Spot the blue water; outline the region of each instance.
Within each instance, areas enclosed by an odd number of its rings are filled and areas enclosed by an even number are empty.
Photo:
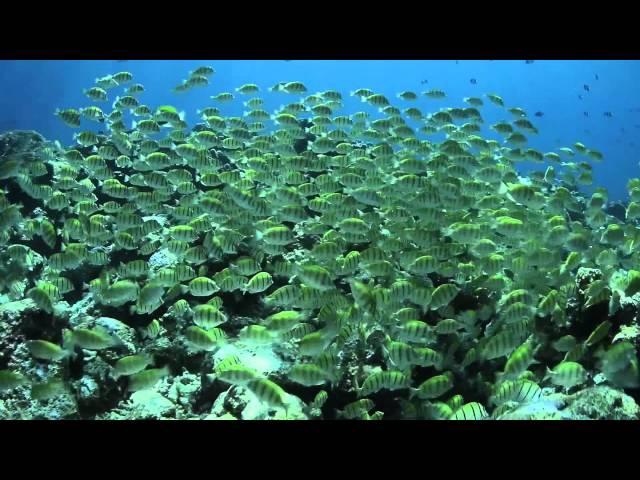
[[[265,90],[279,81],[303,81],[311,92],[333,89],[345,94],[358,88],[369,88],[390,98],[402,90],[421,91],[438,88],[446,91],[448,98],[439,102],[421,97],[418,102],[393,101],[398,106],[416,106],[426,113],[445,107],[465,106],[461,98],[492,92],[503,96],[507,107],[523,107],[540,132],[538,136],[529,135],[529,146],[547,152],[579,141],[604,153],[605,161],[594,166],[594,185],[609,188],[610,199],[625,199],[627,180],[639,174],[636,136],[640,133],[640,61],[536,61],[530,65],[521,60],[513,61],[268,61],[66,61],[0,61],[0,131],[12,129],[35,129],[49,139],[59,139],[63,144],[71,143],[73,131],[52,115],[56,108],[77,108],[91,104],[81,91],[92,86],[95,78],[124,70],[132,72],[136,81],[146,86],[141,101],[152,107],[168,103],[186,112],[189,124],[199,122],[195,110],[214,104],[209,97],[247,83],[256,83]],[[211,65],[217,70],[209,87],[177,95],[170,91],[192,70],[199,65]],[[513,120],[510,114],[486,102],[482,110],[486,126],[501,120]],[[268,110],[295,101],[295,97],[262,92]],[[374,111],[347,95],[343,115],[361,110]],[[224,115],[242,115],[242,103],[247,97],[221,108]],[[499,139],[487,129],[482,135]],[[87,122],[86,129],[97,129],[96,124]],[[538,110],[545,113],[541,118],[533,116]],[[604,117],[603,112],[612,112],[613,118]],[[583,90],[583,84],[589,85],[590,91]],[[99,105],[108,112],[107,104]]]

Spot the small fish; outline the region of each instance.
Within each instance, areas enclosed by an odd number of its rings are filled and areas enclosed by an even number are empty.
[[[70,355],[70,352],[55,344],[44,340],[32,340],[27,342],[27,347],[32,355],[33,356],[38,359],[52,361],[58,361]]]
[[[411,388],[410,398],[416,396],[423,400],[434,399],[449,391],[453,386],[453,375],[450,372],[432,377],[426,380],[416,388]]]
[[[122,344],[122,340],[111,335],[107,330],[100,326],[98,326],[92,329],[84,328],[76,328],[69,333],[65,332],[67,341],[64,348],[67,349],[77,346],[84,349],[91,350],[101,350],[117,346]]]
[[[287,393],[277,384],[265,378],[257,378],[259,379],[251,380],[247,385],[248,389],[262,402],[270,407],[283,408],[287,411]]]
[[[153,358],[151,355],[143,354],[133,355],[124,357],[120,359],[114,364],[113,375],[116,379],[122,376],[129,376],[142,371],[153,362]]]
[[[612,118],[613,116],[612,112],[608,111],[604,112],[603,115],[607,117]]]
[[[483,405],[477,402],[471,402],[464,405],[454,412],[450,418],[449,416],[449,420],[482,420],[488,417],[489,415]]]
[[[525,60],[525,64],[533,64],[534,62],[534,60]]]
[[[143,328],[139,329],[139,331],[143,339],[155,339],[160,332],[161,326],[158,320],[154,318],[147,326]]]
[[[0,392],[3,392],[15,388],[29,382],[22,374],[8,370],[0,370]]]
[[[544,116],[544,112],[540,111],[538,111],[533,114],[537,117],[542,117]]]
[[[577,342],[574,336],[570,335],[566,335],[551,343],[554,349],[559,352],[567,352],[574,348]]]
[[[599,80],[599,78],[598,74],[595,74],[595,80]]]
[[[133,392],[152,388],[159,380],[171,374],[169,369],[166,365],[165,367],[145,370],[139,372],[129,376],[128,387],[127,386],[128,391]]]
[[[336,415],[338,418],[351,419],[355,419],[361,417],[363,413],[367,413],[375,406],[374,402],[370,399],[364,398],[348,404],[345,406],[343,410],[336,410]]]
[[[578,99],[582,100],[583,98],[583,97],[580,93],[578,96]]]
[[[469,81],[470,81],[470,83],[474,85],[477,84],[477,80],[475,78],[471,78]]]
[[[328,399],[328,394],[326,391],[322,390],[316,394],[313,401],[310,405],[312,408],[321,409]]]
[[[550,379],[553,384],[569,389],[574,386],[584,383],[588,377],[588,373],[581,364],[571,361],[563,361],[552,370],[547,367],[547,371],[544,379]]]
[[[31,395],[33,399],[41,401],[47,400],[54,397],[64,394],[66,390],[65,385],[63,380],[58,378],[54,378],[45,382],[32,385],[31,391]]]
[[[604,352],[595,355],[600,359],[601,363],[600,367],[605,373],[605,374],[619,371],[627,367],[630,361],[637,356],[634,345],[629,342],[624,341],[615,344]]]
[[[590,89],[589,85],[585,84],[584,83],[583,88],[584,90],[588,92],[590,91]]]
[[[592,346],[604,339],[607,335],[612,326],[611,322],[606,320],[597,326],[584,343],[587,346]]]
[[[589,117],[589,113],[586,111],[584,111],[583,114],[585,117]]]
[[[428,80],[426,79],[422,79],[420,83],[423,85],[428,83]]]

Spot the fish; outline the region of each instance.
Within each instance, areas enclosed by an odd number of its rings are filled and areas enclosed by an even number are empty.
[[[143,370],[133,374],[128,377],[127,391],[134,392],[151,389],[162,379],[170,375],[170,371],[168,367],[164,366],[165,367]]]
[[[585,84],[584,83],[583,88],[584,90],[588,92],[590,91],[590,89],[589,85]]]
[[[640,180],[630,181],[623,219],[610,215],[607,192],[594,185],[588,195],[581,187],[593,184],[594,163],[605,161],[602,151],[575,139],[567,148],[561,138],[546,151],[533,118],[545,117],[544,111],[528,112],[493,92],[447,105],[447,93],[433,85],[424,91],[359,88],[349,92],[360,108],[351,109],[345,92],[327,88],[315,92],[313,83],[284,77],[269,89],[253,82],[221,89],[214,66],[201,65],[179,77],[175,91],[197,100],[196,88],[211,88],[193,123],[175,105],[159,105],[129,71],[104,75],[78,94],[79,105],[61,105],[56,117],[76,134],[68,147],[48,141],[29,154],[9,155],[0,164],[0,292],[7,300],[24,302],[36,321],[18,325],[16,353],[27,352],[35,369],[1,374],[9,400],[30,392],[12,385],[31,385],[32,397],[78,396],[78,390],[61,379],[92,374],[91,361],[111,365],[111,377],[131,391],[150,389],[170,374],[161,353],[170,344],[175,367],[199,370],[219,388],[252,392],[270,415],[282,408],[289,415],[287,382],[307,405],[300,413],[316,418],[336,410],[340,418],[379,419],[393,410],[418,419],[486,418],[485,398],[498,412],[542,398],[539,374],[548,369],[544,386],[566,388],[583,387],[597,371],[619,390],[638,384],[636,347],[612,334],[613,325],[601,318],[585,331],[574,324],[582,314],[615,309],[640,286],[632,267],[636,242],[634,226],[640,216]],[[129,329],[101,320],[110,329],[93,327],[93,315],[116,315]],[[88,315],[70,317],[70,330],[64,330],[65,308],[79,302]],[[267,352],[271,350],[290,359],[272,374]],[[507,108],[509,117],[485,124],[495,108]],[[532,170],[519,168],[521,162],[541,164]],[[277,96],[291,98],[277,107]]]
[[[138,354],[120,358],[115,364],[113,370],[113,375],[116,379],[122,376],[129,376],[140,372],[153,363],[153,357],[150,355],[142,355]]]
[[[569,389],[577,385],[584,383],[587,379],[588,373],[581,364],[573,361],[563,361],[552,369],[547,368],[545,379],[550,379],[553,384]]]
[[[35,383],[31,385],[31,397],[36,400],[41,401],[45,401],[58,396],[68,393],[64,380],[55,377],[40,383]]]
[[[270,407],[281,408],[288,410],[287,393],[278,385],[272,381],[264,378],[258,378],[248,382],[247,387],[259,400]]]
[[[29,383],[28,379],[23,375],[21,373],[10,370],[0,370],[0,392],[5,392],[26,384]]]
[[[454,411],[449,420],[482,420],[488,417],[489,415],[484,406],[477,402],[471,402],[462,406],[458,409]]]

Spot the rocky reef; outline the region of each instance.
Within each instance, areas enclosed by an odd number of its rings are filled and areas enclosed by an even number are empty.
[[[591,183],[591,165],[585,161],[563,169],[560,154],[527,148],[524,133],[538,132],[519,107],[507,109],[516,120],[492,125],[510,147],[481,136],[483,99],[470,97],[463,108],[451,107],[428,114],[412,107],[400,111],[383,95],[362,89],[352,93],[385,117],[373,120],[369,111],[337,116],[343,97],[333,89],[308,96],[269,115],[258,97],[248,100],[247,118],[224,117],[216,106],[199,111],[203,121],[191,129],[174,106],[149,107],[137,100],[144,90],[127,71],[99,79],[85,94],[94,102],[104,102],[109,91],[127,86],[108,113],[95,106],[57,111],[57,116],[73,129],[88,121],[101,120],[107,133],[82,130],[66,148],[33,132],[5,132],[0,142],[0,419],[186,420],[418,419],[423,420],[638,419],[640,271],[636,270],[640,256],[640,179],[629,180],[629,204],[608,205],[606,190],[586,196],[579,187]],[[214,69],[202,66],[176,89],[181,92],[206,86]],[[591,161],[602,161],[602,153],[579,143],[559,150],[569,159],[578,153]],[[517,174],[516,163],[526,159],[556,165],[526,177]],[[271,88],[272,94],[303,95],[308,91],[301,82],[284,82]],[[236,89],[238,95],[256,95],[260,87],[249,83]],[[488,93],[485,100],[495,108],[506,109],[500,96]],[[447,98],[442,90],[430,90],[422,95],[433,101]],[[235,100],[233,93],[223,92],[211,98],[221,103]],[[415,101],[417,94],[403,91],[398,101]],[[444,133],[443,141],[422,138]],[[123,119],[135,116],[130,130]]]

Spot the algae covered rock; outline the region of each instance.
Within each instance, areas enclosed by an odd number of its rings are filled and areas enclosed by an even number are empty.
[[[605,386],[594,386],[580,391],[566,398],[567,406],[566,411],[574,418],[583,418],[595,420],[636,420],[640,419],[640,408],[632,397],[618,390]]]
[[[496,418],[501,420],[640,420],[640,408],[633,398],[622,392],[606,386],[595,386],[578,391],[570,395],[557,394],[544,395],[537,401],[518,406]]]
[[[45,138],[39,133],[35,131],[15,130],[0,134],[0,157],[8,157],[17,156],[35,151],[39,147],[45,142]]]
[[[132,414],[132,418],[141,419],[157,419],[170,418],[174,416],[176,408],[175,404],[170,400],[154,390],[144,390],[132,394],[129,400],[130,404],[129,408]]]
[[[221,419],[226,416],[230,415],[237,419],[248,420],[304,420],[309,419],[304,412],[305,406],[301,399],[288,393],[285,401],[287,406],[287,410],[280,408],[272,408],[257,399],[248,389],[241,387],[233,387],[218,396],[211,410],[211,414],[206,418],[211,419]]]
[[[114,409],[97,417],[98,419],[111,420],[158,420],[175,418],[176,408],[175,404],[158,392],[154,390],[149,389],[139,391],[132,394],[130,398],[122,402]]]

